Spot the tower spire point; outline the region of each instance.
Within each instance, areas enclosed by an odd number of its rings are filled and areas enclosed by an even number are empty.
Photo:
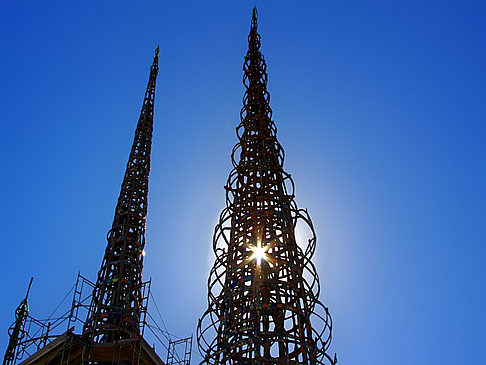
[[[252,26],[256,27],[257,25],[258,16],[258,12],[256,6],[254,6],[252,10]]]
[[[25,298],[26,301],[28,298],[28,296],[30,292],[31,286],[33,281],[33,277],[31,277],[28,287]]]
[[[154,71],[157,75],[158,71],[158,64],[160,48],[158,44],[157,47],[155,50],[155,52],[152,65],[151,67],[151,71]]]

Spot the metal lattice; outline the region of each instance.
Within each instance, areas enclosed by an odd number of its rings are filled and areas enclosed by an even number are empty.
[[[332,321],[327,308],[318,299],[320,290],[317,272],[311,260],[316,246],[316,237],[312,222],[306,210],[299,209],[294,200],[294,185],[291,176],[283,170],[284,152],[276,137],[276,127],[272,119],[267,82],[266,64],[260,50],[260,36],[257,31],[257,14],[254,8],[249,37],[249,47],[244,64],[244,84],[246,88],[241,113],[241,122],[237,128],[238,142],[232,152],[233,169],[225,186],[227,206],[222,213],[214,234],[213,247],[216,258],[208,282],[208,308],[198,323],[198,343],[204,359],[203,364],[334,364],[338,361],[327,353],[331,338]],[[309,239],[305,242],[296,241],[296,228],[302,224],[308,228]]]
[[[5,356],[4,365],[14,365],[20,363],[27,365],[43,364],[56,365],[82,364],[111,365],[164,365],[163,361],[155,350],[155,342],[151,347],[144,336],[146,328],[152,331],[150,337],[163,347],[168,348],[161,337],[166,337],[170,342],[170,335],[164,325],[164,330],[147,310],[150,293],[151,281],[142,282],[142,269],[145,241],[145,219],[147,211],[148,178],[150,166],[150,157],[155,89],[155,83],[158,71],[158,47],[150,71],[149,80],[118,202],[112,227],[108,234],[108,241],[101,269],[95,283],[78,274],[77,282],[64,297],[47,319],[35,319],[28,314],[27,296],[21,303],[16,312],[16,320],[9,331],[10,341]],[[178,351],[182,342],[172,345],[171,355],[172,359],[181,359]],[[183,359],[189,364],[192,337],[184,349]],[[64,304],[71,293],[73,294],[71,306],[66,309]]]
[[[142,274],[145,240],[145,225],[147,210],[148,183],[150,166],[150,158],[156,78],[158,73],[158,60],[159,48],[157,48],[151,69],[145,96],[120,194],[115,212],[114,222],[107,236],[108,242],[102,264],[93,294],[93,298],[84,332],[96,342],[111,343],[121,339],[140,337],[142,290]]]
[[[29,312],[28,297],[30,290],[32,284],[33,278],[31,278],[25,298],[21,301],[15,312],[15,321],[9,329],[8,331],[9,337],[9,341],[6,352],[4,356],[3,365],[14,365],[18,355],[18,349],[19,345],[25,338],[28,334],[25,330],[25,326],[29,317]]]
[[[166,365],[190,365],[191,360],[192,342],[192,336],[186,338],[175,340],[171,340],[169,341],[167,361],[166,360]]]

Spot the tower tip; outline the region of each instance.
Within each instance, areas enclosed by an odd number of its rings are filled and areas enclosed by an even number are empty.
[[[256,6],[254,6],[252,12],[252,23],[255,23],[256,24],[258,17],[258,12]]]
[[[153,61],[152,68],[158,68],[159,53],[160,49],[159,45],[157,45],[157,49],[156,47],[154,58]]]
[[[30,280],[27,291],[25,299],[27,300],[28,296],[30,292],[31,286],[33,281],[33,277],[31,277]]]

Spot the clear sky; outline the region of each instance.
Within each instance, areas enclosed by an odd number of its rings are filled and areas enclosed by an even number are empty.
[[[330,309],[334,322],[332,352],[337,352],[341,365],[484,364],[486,225],[485,117],[486,113],[486,5],[485,1],[410,0],[270,1],[39,1],[5,0],[0,3],[0,98],[2,127],[1,222],[3,300],[0,304],[0,350],[2,357],[15,307],[23,296],[30,276],[35,277],[30,299],[31,315],[45,319],[73,284],[78,271],[95,281],[100,264],[141,105],[155,46],[160,43],[161,51],[157,88],[144,276],[153,278],[153,292],[169,331],[179,336],[190,336],[206,306],[206,280],[212,263],[211,242],[214,226],[225,202],[223,186],[231,169],[230,157],[243,96],[242,69],[253,4],[258,6],[262,49],[268,64],[270,95],[279,139],[286,152],[285,169],[294,176],[298,206],[308,208],[319,236],[315,260],[323,287],[321,299]]]

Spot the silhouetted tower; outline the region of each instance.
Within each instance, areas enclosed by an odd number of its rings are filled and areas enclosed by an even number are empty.
[[[331,320],[328,310],[319,300],[319,279],[311,259],[315,251],[316,237],[311,220],[306,210],[298,209],[294,199],[294,185],[290,175],[283,170],[284,152],[276,137],[276,129],[272,116],[267,88],[266,64],[260,50],[260,36],[257,31],[257,11],[253,9],[248,51],[244,63],[244,84],[246,88],[241,113],[241,122],[237,128],[238,142],[232,152],[233,169],[225,186],[227,206],[223,211],[215,230],[213,246],[216,257],[208,282],[208,309],[200,320],[198,328],[198,343],[204,358],[202,363],[215,364],[335,364],[337,360],[327,353],[331,338]],[[309,238],[307,242],[297,242],[295,230],[299,223],[308,227]]]
[[[10,343],[5,356],[4,365],[12,365],[19,361],[24,365],[165,365],[152,346],[144,338],[144,329],[150,326],[146,322],[147,308],[150,292],[150,281],[142,282],[142,275],[145,241],[145,228],[147,209],[148,188],[156,79],[158,72],[158,62],[159,48],[157,47],[151,68],[149,79],[128,162],[115,212],[113,224],[107,235],[108,241],[97,281],[93,283],[79,274],[73,290],[73,299],[71,309],[57,318],[52,319],[52,324],[48,320],[37,320],[29,316],[26,298],[17,309],[16,320],[10,333]],[[67,324],[67,330],[59,335],[58,328],[62,323]],[[93,294],[86,294],[86,290]]]
[[[4,356],[3,365],[10,365],[15,364],[16,357],[17,351],[17,347],[19,343],[25,335],[24,330],[25,322],[29,314],[28,297],[30,290],[33,278],[31,278],[25,298],[21,301],[15,312],[15,321],[9,329],[9,341],[8,346],[6,352]]]
[[[137,337],[140,335],[140,329],[142,294],[142,274],[145,240],[145,231],[150,163],[151,144],[153,125],[154,102],[156,81],[158,70],[158,62],[159,48],[157,48],[151,69],[148,83],[141,112],[115,212],[113,224],[107,235],[108,242],[94,291],[92,301],[83,333],[96,343],[113,343],[119,340]]]

